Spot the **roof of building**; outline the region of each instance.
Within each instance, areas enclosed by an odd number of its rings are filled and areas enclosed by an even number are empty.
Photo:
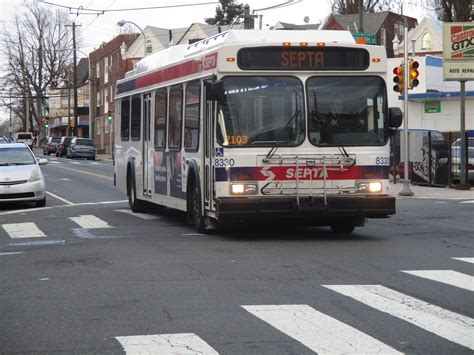
[[[319,23],[313,24],[305,24],[301,25],[283,22],[279,21],[276,25],[271,27],[271,29],[278,30],[316,30],[318,29],[320,25]]]

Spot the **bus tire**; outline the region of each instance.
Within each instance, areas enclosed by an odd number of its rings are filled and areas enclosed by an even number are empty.
[[[349,234],[353,232],[355,228],[354,224],[350,223],[343,223],[339,224],[335,224],[330,226],[332,232],[336,234]]]
[[[130,209],[135,213],[139,213],[144,211],[143,205],[142,201],[141,201],[136,198],[136,190],[134,174],[131,174],[127,180],[128,182],[128,196]]]
[[[198,185],[194,182],[192,182],[188,197],[189,199],[189,213],[190,219],[199,233],[205,233],[206,229],[205,219],[202,212],[201,197],[200,191]]]

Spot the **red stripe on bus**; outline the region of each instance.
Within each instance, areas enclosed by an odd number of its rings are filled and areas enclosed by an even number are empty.
[[[193,60],[171,67],[151,73],[135,79],[135,89],[143,88],[149,86],[159,83],[168,81],[176,79],[200,72],[201,70],[201,62]]]

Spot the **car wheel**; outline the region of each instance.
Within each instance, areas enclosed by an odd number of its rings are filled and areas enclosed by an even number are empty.
[[[45,207],[46,203],[46,197],[42,198],[44,199],[34,202],[36,203],[36,207]]]
[[[330,227],[333,233],[338,234],[349,234],[353,232],[355,228],[355,227],[353,224],[349,223],[343,223],[339,224],[331,225]]]

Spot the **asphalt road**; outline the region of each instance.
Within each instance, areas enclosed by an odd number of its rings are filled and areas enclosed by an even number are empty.
[[[306,228],[295,225],[274,225],[250,226],[203,236],[187,225],[184,214],[167,210],[141,215],[130,215],[125,197],[113,185],[113,166],[106,162],[72,161],[57,158],[42,168],[46,175],[48,191],[47,207],[38,209],[24,205],[0,206],[0,353],[146,353],[295,354],[355,352],[393,352],[435,354],[471,354],[474,347],[474,284],[473,203],[467,200],[406,198],[397,200],[398,214],[390,219],[372,220],[349,236],[335,236],[326,228]],[[24,229],[15,239],[10,225],[21,225]]]

